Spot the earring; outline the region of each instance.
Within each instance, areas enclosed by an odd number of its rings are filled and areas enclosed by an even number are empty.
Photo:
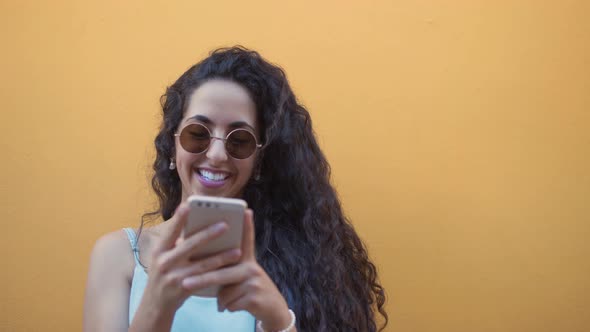
[[[172,170],[176,169],[176,165],[173,159],[171,157],[171,163],[170,161],[169,169]]]
[[[254,180],[256,181],[260,181],[261,175],[260,167],[257,167],[256,171],[255,172]]]

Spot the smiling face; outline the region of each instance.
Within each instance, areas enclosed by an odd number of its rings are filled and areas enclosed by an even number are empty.
[[[247,158],[243,159],[237,159],[230,156],[226,150],[223,139],[212,139],[207,150],[199,154],[190,153],[184,150],[180,144],[180,140],[177,136],[175,140],[176,153],[175,160],[182,185],[182,201],[192,194],[223,197],[240,197],[245,186],[252,175],[256,158],[257,151]],[[256,122],[256,108],[246,89],[234,82],[219,79],[209,81],[203,84],[192,93],[183,118],[178,127],[177,135],[188,125],[197,123],[206,126],[213,137],[225,138],[227,134],[236,129],[245,129],[253,133],[259,141],[258,126]]]

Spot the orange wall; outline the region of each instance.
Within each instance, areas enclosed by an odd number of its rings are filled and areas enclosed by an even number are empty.
[[[3,257],[1,278],[0,331],[75,331],[81,328],[83,294],[89,255],[93,243],[102,233],[138,224],[140,215],[154,205],[147,183],[153,138],[158,124],[158,99],[168,84],[214,47],[239,43],[258,50],[285,68],[300,99],[310,108],[321,143],[333,166],[334,180],[347,211],[370,249],[390,298],[387,308],[391,319],[388,331],[540,331],[586,331],[590,326],[590,49],[589,1],[355,1],[350,4],[340,1],[241,1],[4,1],[0,4],[1,138],[2,149],[0,205],[3,218],[0,246]]]

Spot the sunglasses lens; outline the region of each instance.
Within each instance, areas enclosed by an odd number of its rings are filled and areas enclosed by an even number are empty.
[[[255,152],[256,148],[256,142],[255,138],[252,133],[246,130],[241,129],[237,129],[230,134],[227,138],[226,145],[227,152],[233,157],[237,159],[244,159],[249,157]]]
[[[247,130],[241,129],[236,129],[229,134],[225,143],[225,147],[228,154],[235,159],[245,159],[251,156],[256,151],[256,140],[253,134]],[[201,153],[207,150],[211,141],[211,136],[209,130],[204,126],[200,124],[190,124],[182,130],[179,137],[182,148],[188,152],[193,153]]]
[[[190,124],[183,129],[180,135],[180,143],[183,148],[187,151],[193,153],[200,153],[204,151],[208,148],[210,140],[210,134],[208,130],[205,126],[197,124]]]

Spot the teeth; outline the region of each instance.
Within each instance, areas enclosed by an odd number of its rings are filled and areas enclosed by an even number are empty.
[[[209,180],[216,181],[220,181],[225,179],[226,177],[226,175],[221,173],[215,173],[205,170],[200,170],[200,174],[205,178]]]

